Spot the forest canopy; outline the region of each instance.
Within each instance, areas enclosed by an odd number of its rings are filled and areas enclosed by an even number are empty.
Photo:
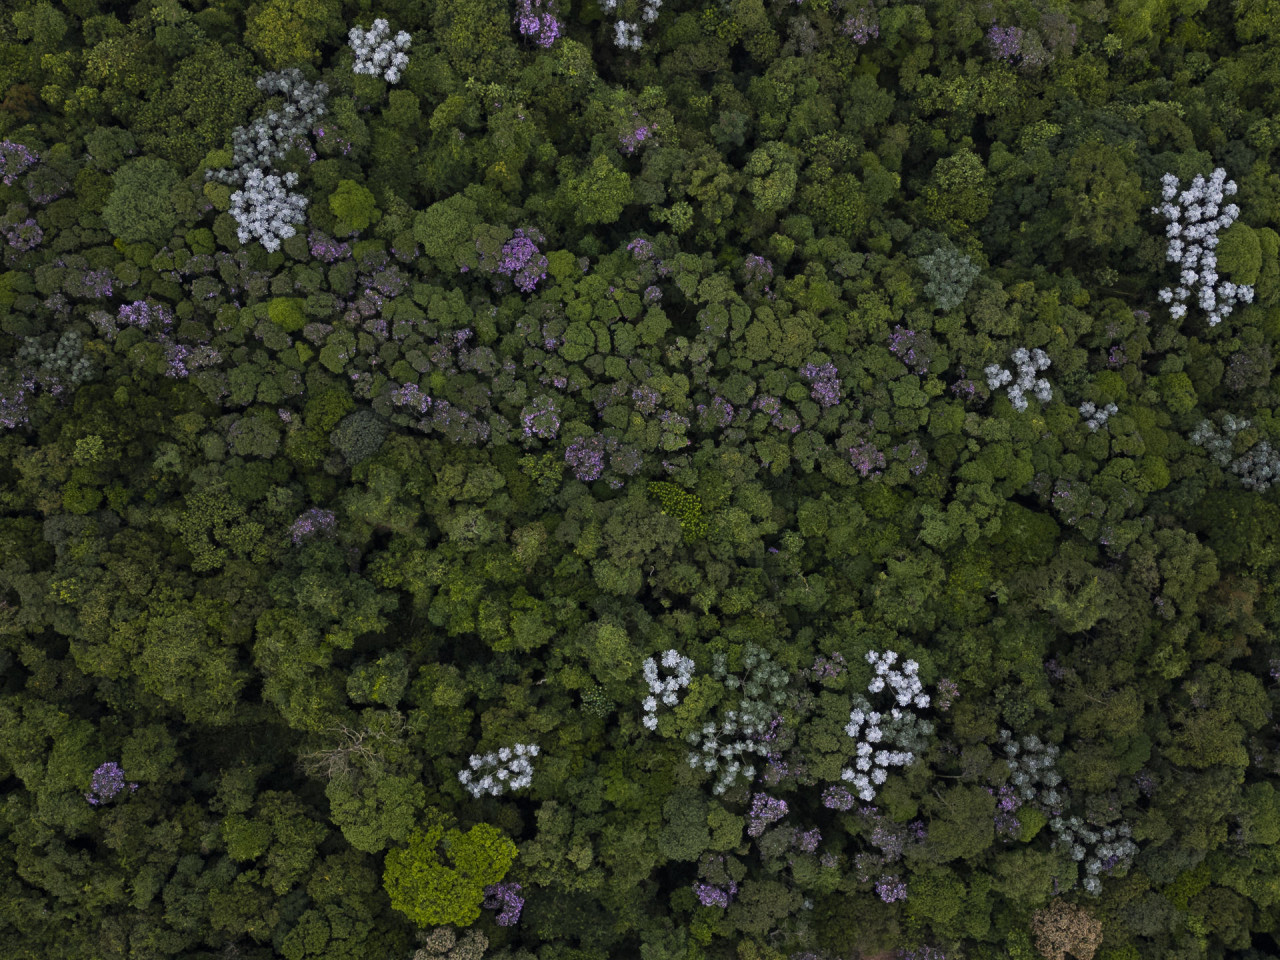
[[[1280,951],[1280,381],[1280,5],[1262,0],[436,0],[13,0],[0,20],[0,960],[383,960],[1272,960]]]

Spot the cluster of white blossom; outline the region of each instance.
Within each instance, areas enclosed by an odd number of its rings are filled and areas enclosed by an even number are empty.
[[[1123,823],[1096,831],[1087,826],[1079,816],[1072,816],[1065,819],[1059,816],[1051,819],[1049,825],[1055,835],[1053,848],[1062,847],[1068,850],[1073,860],[1084,863],[1086,876],[1084,886],[1087,892],[1098,897],[1102,889],[1099,873],[1111,874],[1119,868],[1124,875],[1139,850],[1131,838],[1131,828]],[[1091,852],[1086,848],[1086,844],[1094,845]]]
[[[898,658],[897,652],[888,651],[882,655],[870,650],[865,657],[877,670],[868,687],[869,693],[879,693],[888,686],[892,689],[897,705],[884,713],[873,710],[866,698],[856,697],[845,732],[856,742],[854,767],[842,770],[842,780],[851,783],[862,800],[869,802],[874,799],[877,787],[885,782],[889,766],[909,766],[915,759],[915,747],[934,730],[931,723],[923,722],[907,707],[928,708],[930,700],[917,676],[918,664],[913,660],[906,660],[901,671],[892,669]],[[883,743],[900,749],[884,749]]]
[[[1012,359],[1018,370],[1016,381],[1010,371],[994,363],[984,369],[989,387],[993,391],[1008,384],[1008,395],[1015,409],[1020,412],[1026,410],[1028,405],[1025,395],[1030,390],[1040,402],[1048,402],[1052,396],[1051,386],[1046,378],[1037,378],[1037,373],[1048,369],[1051,364],[1050,358],[1041,348],[1031,350],[1023,347],[1013,351]]]
[[[469,768],[465,768],[458,773],[458,779],[473,797],[478,798],[486,794],[494,796],[501,795],[507,788],[516,789],[530,786],[532,778],[532,766],[529,759],[538,755],[540,748],[536,745],[517,744],[512,748],[504,747],[495,752],[482,755],[470,755]],[[486,771],[478,780],[474,777],[482,771]]]
[[[307,199],[300,194],[292,193],[286,188],[297,185],[298,179],[297,173],[289,172],[282,177],[275,174],[265,174],[260,170],[253,170],[248,175],[242,188],[231,194],[229,212],[238,224],[237,236],[242,244],[257,239],[269,253],[279,249],[282,240],[294,236],[296,232],[294,225],[304,222]]]
[[[1111,415],[1118,413],[1118,407],[1112,402],[1099,409],[1093,402],[1085,401],[1079,408],[1080,415],[1086,419],[1086,423],[1091,431],[1096,432],[1101,426],[1105,425]]]
[[[615,24],[615,47],[637,51],[642,47],[641,23],[625,20],[618,20]],[[662,0],[642,0],[640,18],[646,24],[651,23],[656,19]],[[606,13],[614,13],[618,6],[618,0],[599,0],[601,6]]]
[[[1057,789],[1063,778],[1054,768],[1060,749],[1055,745],[1046,745],[1034,734],[1027,735],[1019,741],[1005,728],[998,733],[1006,755],[1006,764],[1011,772],[1011,781],[1022,801],[1034,801],[1052,810],[1056,810],[1066,805],[1066,795]]]
[[[768,747],[756,739],[764,732],[758,726],[743,722],[737,711],[731,710],[726,713],[724,723],[707,722],[700,730],[690,733],[686,739],[699,749],[688,756],[689,767],[712,773],[724,762],[712,791],[716,796],[723,795],[740,773],[750,780],[754,778],[756,772],[754,764],[743,765],[744,756],[750,753],[767,757]],[[722,738],[737,737],[721,743]]]
[[[328,93],[328,85],[306,81],[299,69],[290,69],[267,73],[258,79],[256,86],[268,96],[281,96],[284,102],[279,111],[271,111],[251,122],[248,126],[235,128],[232,137],[232,166],[225,170],[207,172],[206,179],[234,186],[242,185],[252,171],[269,171],[285,154],[290,147],[306,141],[312,127],[325,113],[324,100]]]
[[[1152,208],[1153,213],[1163,214],[1168,221],[1165,233],[1169,239],[1166,259],[1179,265],[1181,272],[1179,285],[1159,291],[1160,301],[1171,304],[1170,313],[1175,320],[1186,315],[1186,301],[1194,288],[1199,288],[1198,298],[1199,306],[1207,312],[1209,325],[1214,326],[1231,313],[1234,302],[1252,303],[1254,288],[1225,281],[1218,284],[1217,259],[1218,232],[1230,226],[1239,215],[1239,207],[1229,203],[1219,211],[1219,205],[1225,197],[1237,192],[1236,182],[1226,180],[1225,169],[1216,168],[1208,181],[1201,175],[1195,176],[1189,189],[1179,193],[1180,179],[1170,172],[1162,178],[1164,204]]]
[[[1273,449],[1267,440],[1262,440],[1233,460],[1232,455],[1236,435],[1250,427],[1251,422],[1228,413],[1221,416],[1222,432],[1208,419],[1202,420],[1187,439],[1193,444],[1205,448],[1211,459],[1220,467],[1228,468],[1238,477],[1245,488],[1259,492],[1267,490],[1274,483],[1280,480],[1280,452]]]
[[[388,20],[380,18],[374,20],[372,28],[366,31],[357,26],[348,30],[349,44],[355,58],[353,73],[380,76],[387,82],[396,83],[400,79],[401,73],[408,65],[407,51],[411,43],[411,36],[406,31],[399,31],[394,38],[390,37]]]
[[[719,771],[712,793],[722,795],[740,774],[752,780],[756,772],[754,765],[743,765],[747,753],[766,758],[773,752],[777,724],[781,723],[779,712],[786,698],[786,688],[789,678],[785,670],[773,661],[768,651],[754,644],[746,644],[742,661],[744,674],[741,678],[730,673],[726,654],[714,655],[711,675],[729,690],[742,692],[737,707],[726,712],[722,723],[718,725],[713,721],[686,735],[686,740],[695,748],[688,758],[689,766],[709,773]]]
[[[233,131],[232,166],[224,170],[207,172],[205,178],[240,188],[231,193],[229,212],[238,225],[238,239],[243,244],[257,238],[270,253],[280,248],[281,241],[295,235],[295,224],[304,222],[307,198],[289,191],[297,182],[297,174],[289,172],[282,177],[272,172],[274,164],[283,157],[290,147],[306,142],[311,127],[325,112],[324,99],[328,92],[326,84],[306,81],[299,70],[293,68],[266,74],[257,81],[257,87],[269,96],[280,95],[285,100],[279,112],[273,111]]]
[[[644,726],[651,731],[657,728],[657,719],[656,714],[659,696],[663,704],[673,707],[679,703],[679,690],[688,686],[695,666],[693,659],[682,656],[676,649],[669,649],[663,653],[661,663],[663,668],[674,673],[664,679],[659,677],[658,664],[652,656],[643,663],[643,674],[649,688],[650,694],[643,702],[645,714],[642,721]]]

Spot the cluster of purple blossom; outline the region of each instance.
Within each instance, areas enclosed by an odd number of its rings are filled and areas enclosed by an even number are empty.
[[[651,137],[652,131],[648,123],[641,123],[621,134],[619,138],[622,151],[628,156],[633,155],[639,147]]]
[[[864,479],[879,476],[886,465],[886,459],[883,453],[870,441],[863,441],[849,448],[850,461]]]
[[[515,21],[521,35],[533,38],[538,45],[544,48],[550,47],[562,32],[562,25],[557,18],[552,0],[517,0]]]
[[[774,268],[770,261],[759,255],[752,254],[745,256],[743,264],[743,279],[745,283],[766,282],[773,278]]]
[[[339,242],[312,229],[308,237],[310,255],[314,258],[318,259],[325,263],[332,263],[351,256],[351,245],[346,242]]]
[[[865,4],[863,8],[853,15],[846,17],[839,27],[840,32],[850,37],[860,46],[866,44],[870,39],[879,37],[879,27],[875,9],[869,4]]]
[[[695,408],[699,418],[699,426],[705,429],[722,429],[728,426],[732,421],[735,413],[734,408],[726,399],[717,395],[712,397],[710,404],[698,404]]]
[[[1025,31],[1017,27],[1001,27],[992,25],[987,34],[987,40],[993,56],[997,59],[1010,63],[1014,62],[1020,54]]]
[[[497,909],[501,911],[495,919],[496,923],[501,926],[513,926],[518,922],[524,903],[524,898],[519,895],[522,885],[513,881],[489,885],[484,888],[484,899],[481,905],[486,909]]]
[[[896,324],[894,330],[889,339],[889,350],[913,372],[922,375],[928,372],[929,358],[923,348],[922,337],[915,331],[906,329]]]
[[[113,798],[123,790],[126,785],[124,773],[118,763],[110,761],[99,766],[92,775],[91,792],[83,794],[91,805],[98,805]],[[136,790],[139,785],[131,782],[128,786],[131,792]]]
[[[291,526],[290,531],[292,542],[296,547],[305,540],[317,534],[332,536],[336,531],[336,515],[332,510],[312,507],[299,516]]]
[[[521,412],[520,419],[525,437],[531,439],[535,437],[548,440],[556,438],[561,423],[555,399],[544,395],[535,398],[531,405],[525,407]]]
[[[927,467],[928,461],[927,456],[915,440],[908,444],[897,445],[890,451],[893,456],[902,458],[909,471],[915,476],[921,475]]]
[[[772,797],[764,793],[756,793],[753,797],[751,806],[748,813],[747,834],[752,837],[759,837],[767,826],[778,821],[788,813],[788,806],[785,800]]]
[[[817,656],[812,666],[808,672],[810,679],[816,682],[820,682],[825,679],[838,677],[847,670],[847,664],[841,653],[835,652],[829,657],[822,655]]]
[[[935,707],[940,711],[944,712],[949,710],[953,703],[959,696],[959,688],[955,681],[948,678],[940,678],[936,684]]]
[[[623,476],[633,476],[643,467],[643,459],[636,448],[622,445],[616,438],[597,434],[593,434],[573,440],[565,450],[565,461],[579,481],[586,483],[600,479],[604,474],[606,467]],[[612,488],[617,489],[623,485],[623,481],[615,477],[608,480]]]
[[[794,434],[800,430],[801,423],[797,414],[793,409],[784,406],[780,399],[766,394],[760,394],[752,401],[751,409],[759,411],[769,416],[771,426]]]
[[[843,812],[851,810],[856,805],[856,798],[845,787],[838,785],[827,786],[822,795],[823,807]]]
[[[20,223],[4,226],[4,232],[8,246],[20,252],[24,252],[34,249],[43,240],[43,231],[32,217]]]
[[[816,853],[818,845],[822,838],[820,830],[816,827],[806,830],[796,829],[793,834],[793,846],[804,853],[811,854]]]
[[[834,363],[827,362],[822,364],[807,363],[800,371],[800,376],[811,384],[811,397],[824,408],[836,406],[842,401],[841,383]]]
[[[905,882],[894,876],[882,876],[875,886],[876,892],[884,903],[891,903],[907,899],[907,890]]]
[[[7,429],[14,429],[29,423],[29,413],[28,402],[39,386],[37,379],[29,373],[16,378],[10,371],[0,371],[0,375],[6,373],[10,382],[6,385],[0,378],[0,427]]]
[[[702,906],[728,907],[738,890],[737,884],[730,879],[726,888],[701,882],[695,883],[693,889]]]
[[[537,243],[544,241],[544,237],[536,230],[519,228],[514,231],[514,237],[504,244],[498,263],[492,268],[493,272],[510,278],[518,289],[526,293],[533,292],[540,281],[546,279],[548,262],[546,256],[541,254]],[[480,258],[483,267],[484,255],[481,251]]]
[[[0,180],[7,186],[12,185],[19,176],[39,161],[40,157],[23,144],[7,140],[0,141]]]
[[[1012,786],[1008,784],[1000,785],[994,817],[995,828],[997,836],[1015,840],[1021,832],[1021,820],[1016,816],[1016,812],[1022,805],[1021,799],[1016,795]],[[996,792],[989,785],[985,790],[990,794],[996,797]]]

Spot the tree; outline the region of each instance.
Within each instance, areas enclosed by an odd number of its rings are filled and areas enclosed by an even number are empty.
[[[1263,265],[1263,252],[1258,232],[1242,222],[1236,221],[1218,237],[1218,245],[1216,249],[1218,268],[1237,284],[1252,285],[1257,281]]]
[[[113,190],[102,212],[103,221],[117,238],[127,243],[146,241],[159,245],[167,242],[179,221],[177,209],[171,194],[179,183],[178,174],[167,161],[152,156],[144,156],[128,161],[113,177]]]
[[[925,210],[931,218],[942,225],[956,224],[963,227],[977,223],[985,218],[990,208],[994,193],[987,171],[979,157],[968,146],[938,161],[924,190]]]
[[[319,57],[318,45],[334,31],[334,24],[339,23],[339,10],[333,0],[268,0],[264,3],[256,3],[248,9],[245,43],[263,58],[270,67],[277,69],[312,63]]]
[[[344,179],[340,181],[336,190],[329,198],[329,207],[340,222],[338,228],[340,232],[363,231],[381,218],[381,212],[376,208],[374,195],[365,187],[351,180]],[[341,231],[344,226],[350,230]]]
[[[578,226],[588,226],[613,223],[617,221],[626,205],[632,201],[632,190],[629,175],[616,167],[604,153],[597,155],[580,175],[567,177],[562,183],[560,199],[562,206]]]
[[[436,822],[424,829],[414,831],[405,847],[390,851],[386,857],[383,885],[391,899],[392,906],[423,928],[448,924],[467,927],[479,917],[485,886],[501,882],[518,853],[515,844],[497,828],[485,823],[477,824],[465,833]],[[453,861],[451,867],[442,862],[442,857]]]
[[[1049,960],[1064,960],[1068,954],[1079,960],[1091,960],[1102,941],[1102,923],[1085,908],[1056,898],[1049,907],[1036,911],[1032,918],[1031,927],[1037,949]]]
[[[1062,176],[1061,186],[1054,191],[1054,197],[1069,213],[1064,235],[1065,240],[1082,240],[1091,249],[1102,254],[1113,253],[1136,241],[1138,234],[1138,219],[1147,199],[1139,174],[1132,168],[1139,160],[1132,145],[1108,143],[1097,137],[1075,148],[1071,153]]]

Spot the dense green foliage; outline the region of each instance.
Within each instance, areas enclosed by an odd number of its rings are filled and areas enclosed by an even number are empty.
[[[1272,0],[923,0],[620,0],[148,0],[14,0],[0,19],[0,960],[368,960],[856,960],[860,959],[1266,960],[1280,954],[1280,380],[1280,6]],[[1192,294],[1182,317],[1159,292],[1180,280],[1159,208],[1166,174],[1184,190],[1218,168],[1234,183],[1238,217],[1217,236],[1217,272],[1250,292],[1218,323]],[[413,39],[402,77],[360,67],[347,31],[381,16]],[[239,236],[252,217],[278,232],[279,250]],[[527,26],[538,10],[560,18],[546,45]],[[638,23],[639,50],[617,46],[622,21]]]

